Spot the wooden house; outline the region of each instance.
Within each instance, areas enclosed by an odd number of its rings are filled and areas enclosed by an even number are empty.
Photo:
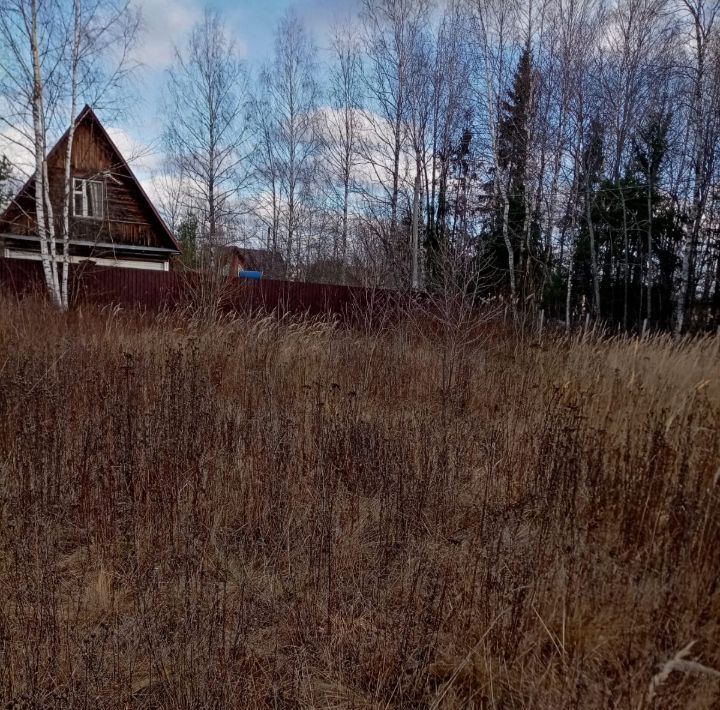
[[[127,163],[91,108],[86,106],[77,118],[71,157],[70,259],[74,263],[91,261],[99,265],[152,270],[168,270],[171,258],[180,252],[178,242],[166,225]],[[9,259],[40,260],[40,243],[36,228],[34,196],[35,185],[32,177],[21,189],[0,217],[0,254]],[[67,132],[48,154],[48,175],[57,235],[61,235],[60,220],[62,212],[64,165],[68,136]]]

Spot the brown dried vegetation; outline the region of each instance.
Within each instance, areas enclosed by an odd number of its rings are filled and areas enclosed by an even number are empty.
[[[467,708],[711,708],[720,705],[720,681],[710,672],[684,672],[682,668],[720,669],[720,370],[717,339],[530,339],[492,325],[452,346],[417,322],[382,330],[353,331],[327,322],[253,317],[202,325],[176,315],[151,317],[86,310],[60,317],[36,301],[0,303],[0,476],[0,695],[5,707],[50,708]]]

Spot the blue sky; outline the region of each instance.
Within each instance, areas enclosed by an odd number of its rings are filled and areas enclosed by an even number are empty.
[[[138,176],[152,193],[150,175],[161,167],[162,155],[160,140],[163,124],[161,97],[168,69],[172,64],[175,45],[182,47],[193,26],[201,18],[205,6],[220,10],[250,71],[254,72],[273,55],[275,25],[289,6],[294,8],[314,38],[322,62],[329,45],[330,31],[334,23],[356,16],[361,0],[221,0],[206,2],[200,0],[136,0],[142,10],[144,29],[139,38],[135,56],[142,64],[133,78],[131,104],[124,118],[100,111],[99,115]],[[31,157],[7,142],[0,130],[0,152],[8,155],[21,172],[32,169]]]
[[[155,165],[159,158],[158,140],[162,123],[160,99],[166,71],[173,61],[173,45],[181,46],[193,26],[201,16],[205,5],[221,11],[243,57],[252,72],[271,57],[274,44],[274,30],[278,20],[289,6],[295,9],[313,35],[322,60],[332,25],[356,14],[360,0],[224,0],[206,3],[201,0],[138,0],[143,13],[144,27],[136,54],[143,64],[137,75],[137,90],[138,110],[132,110],[124,123],[112,125],[112,116],[101,116],[113,129],[121,149],[131,153],[140,150],[146,155],[134,167],[139,174],[145,173]]]
[[[219,10],[226,21],[227,27],[236,40],[239,51],[251,67],[258,66],[272,55],[275,25],[288,7],[294,8],[314,37],[320,53],[328,46],[328,35],[333,23],[355,15],[359,5],[359,0],[256,0],[221,0],[205,3],[200,0],[140,0],[139,4],[142,9],[145,29],[140,38],[138,53],[144,64],[143,79],[150,84],[156,85],[172,61],[174,45],[181,45],[192,27],[199,19],[205,6]]]
[[[345,18],[355,13],[359,6],[359,0],[267,0],[219,0],[207,3],[196,0],[139,0],[147,28],[142,42],[145,46],[144,52],[151,69],[167,63],[170,57],[169,48],[173,42],[180,43],[206,6],[219,10],[225,17],[247,59],[252,62],[266,58],[272,50],[273,32],[276,22],[289,6],[294,8],[317,38],[320,47],[323,43],[323,39],[334,20]]]

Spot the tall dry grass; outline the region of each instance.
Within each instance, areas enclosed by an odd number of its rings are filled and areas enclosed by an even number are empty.
[[[412,323],[359,333],[329,322],[253,317],[206,324],[173,315],[146,317],[86,309],[61,318],[37,302],[2,302],[0,319],[0,697],[7,708],[713,708],[720,700],[720,532],[720,370],[717,340],[534,339],[488,324],[448,347],[440,330]]]

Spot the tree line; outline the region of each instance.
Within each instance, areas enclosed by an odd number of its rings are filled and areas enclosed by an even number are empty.
[[[165,168],[155,178],[161,209],[183,244],[186,264],[197,267],[231,242],[271,249],[288,277],[429,290],[455,288],[479,298],[501,298],[512,310],[540,309],[569,325],[589,318],[625,330],[715,328],[720,322],[720,69],[719,0],[362,0],[358,14],[338,23],[320,48],[298,14],[289,9],[277,24],[272,55],[261,67],[244,62],[233,33],[219,12],[208,9],[176,54],[163,94]],[[35,4],[41,0],[13,0],[14,5]]]

